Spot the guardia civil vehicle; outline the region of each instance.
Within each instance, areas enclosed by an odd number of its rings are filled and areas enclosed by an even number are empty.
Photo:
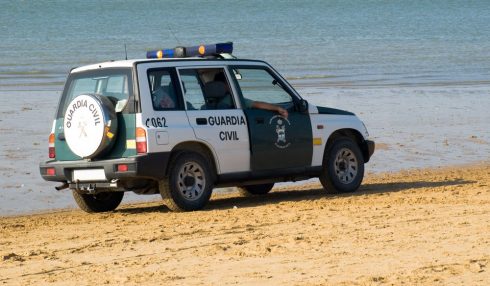
[[[71,188],[75,200],[81,209],[88,212],[103,212],[117,209],[126,190],[139,194],[160,194],[169,210],[190,211],[202,209],[210,199],[213,187],[236,186],[249,195],[263,195],[268,193],[276,182],[295,181],[318,177],[327,193],[353,192],[360,186],[364,173],[364,166],[374,152],[374,142],[369,140],[365,126],[353,113],[332,108],[315,106],[305,101],[276,70],[264,61],[237,59],[232,56],[233,43],[184,47],[147,52],[147,59],[114,61],[79,67],[69,73],[56,113],[49,139],[49,160],[40,164],[40,173],[45,180],[61,182],[57,189]],[[270,106],[278,106],[277,110],[287,110],[287,114],[277,112]]]

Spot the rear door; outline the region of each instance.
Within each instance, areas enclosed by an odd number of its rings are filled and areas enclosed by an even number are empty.
[[[247,123],[243,110],[237,108],[236,99],[229,85],[229,76],[223,67],[184,67],[178,69],[180,81],[186,108],[187,116],[197,138],[207,144],[214,151],[217,158],[217,162],[220,173],[229,173],[250,171],[250,161],[249,138]]]
[[[293,93],[279,76],[265,66],[233,66],[232,70],[236,84],[238,88],[247,120],[250,137],[251,161],[251,171],[273,170],[304,167],[311,166],[312,158],[312,128],[309,114],[296,111],[293,103],[298,100]],[[253,102],[264,102],[280,106],[288,110],[289,114],[287,118],[281,116],[276,112],[254,108]]]

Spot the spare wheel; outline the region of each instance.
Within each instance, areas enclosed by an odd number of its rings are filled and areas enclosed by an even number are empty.
[[[67,144],[73,153],[83,158],[93,158],[109,150],[112,146],[116,138],[117,126],[117,119],[113,103],[106,97],[90,94],[79,95],[70,102],[64,116],[64,133]]]

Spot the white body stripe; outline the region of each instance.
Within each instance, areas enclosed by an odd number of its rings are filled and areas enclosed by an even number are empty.
[[[204,142],[213,149],[217,156],[219,167],[218,173],[242,172],[250,170],[250,159],[249,136],[245,116],[242,110],[237,109],[233,110],[209,110],[187,111],[190,124],[193,128],[197,139]],[[207,125],[197,125],[197,118],[203,118],[207,120]]]

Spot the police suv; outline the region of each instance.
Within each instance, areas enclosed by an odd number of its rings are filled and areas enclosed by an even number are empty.
[[[364,125],[353,113],[331,108],[315,106],[304,100],[284,78],[268,64],[262,61],[237,59],[232,56],[232,43],[183,47],[147,52],[147,59],[105,62],[73,69],[69,75],[59,103],[49,139],[49,160],[40,164],[40,173],[45,180],[63,182],[57,189],[70,188],[79,207],[87,212],[102,212],[117,209],[126,190],[140,194],[161,194],[166,206],[173,211],[189,211],[202,209],[209,200],[214,187],[236,186],[249,195],[264,195],[272,189],[275,182],[294,181],[318,177],[327,192],[331,193],[356,191],[361,184],[364,174],[364,166],[374,152],[374,142],[367,139],[368,133]],[[270,106],[287,112],[279,113]]]

